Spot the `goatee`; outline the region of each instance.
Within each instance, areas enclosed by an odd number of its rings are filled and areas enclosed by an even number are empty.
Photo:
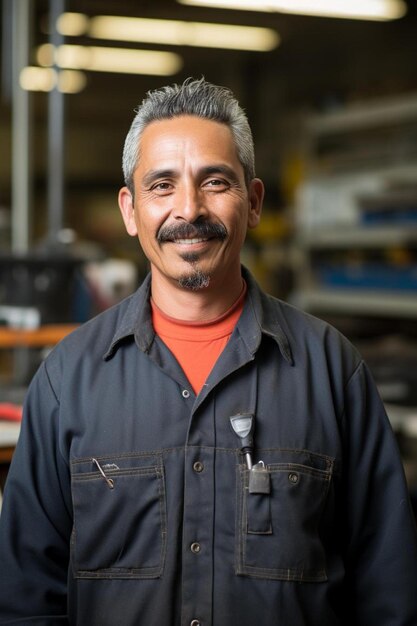
[[[188,290],[197,291],[208,287],[210,282],[210,276],[197,268],[194,268],[190,274],[185,274],[178,279],[178,282],[181,287]]]

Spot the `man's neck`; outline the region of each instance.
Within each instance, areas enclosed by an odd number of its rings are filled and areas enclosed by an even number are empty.
[[[152,274],[151,288],[153,301],[164,313],[179,320],[188,321],[208,321],[217,318],[227,311],[241,295],[243,287],[243,280],[240,274],[231,283],[223,284],[211,284],[207,287],[194,291],[186,289],[175,283],[164,281]]]

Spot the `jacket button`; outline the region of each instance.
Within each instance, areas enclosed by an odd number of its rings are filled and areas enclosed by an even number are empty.
[[[187,399],[188,398],[190,397],[190,392],[186,389],[185,388],[182,392],[182,396]]]
[[[198,473],[202,472],[204,468],[203,462],[197,461],[193,463],[193,470]]]
[[[195,554],[198,554],[201,550],[201,546],[199,543],[195,542],[193,542],[190,547],[191,551]]]
[[[198,620],[194,619],[190,622],[190,626],[202,626],[201,622]]]

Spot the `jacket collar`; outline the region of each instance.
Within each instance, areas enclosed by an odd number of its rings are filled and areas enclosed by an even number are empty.
[[[242,267],[242,274],[248,286],[247,297],[243,312],[238,323],[238,329],[250,352],[254,355],[261,343],[262,335],[267,335],[274,339],[279,347],[281,353],[288,363],[292,365],[293,361],[289,341],[279,321],[277,312],[280,302],[264,293],[250,273],[246,268]],[[125,301],[125,310],[110,343],[109,347],[103,358],[106,360],[110,359],[125,339],[133,336],[138,347],[145,353],[149,351],[155,336],[151,319],[150,302],[151,277],[149,273],[138,290]]]
[[[151,320],[150,303],[151,277],[150,272],[140,286],[138,290],[121,303],[121,306],[125,305],[125,310],[112,338],[108,349],[103,357],[106,360],[110,359],[114,354],[122,342],[127,338],[133,336],[139,348],[144,352],[148,352],[155,335]]]
[[[262,291],[257,283],[251,274],[246,268],[242,267],[242,274],[248,286],[248,292],[247,299],[244,310],[238,323],[238,327],[245,342],[250,352],[254,355],[260,344],[263,335],[269,336],[276,341],[282,355],[289,364],[293,366],[293,360],[289,340],[279,320],[279,313],[281,306],[280,301]]]

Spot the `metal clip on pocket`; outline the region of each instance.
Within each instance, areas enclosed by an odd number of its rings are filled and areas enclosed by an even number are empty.
[[[96,465],[102,477],[103,477],[107,484],[110,489],[114,489],[114,481],[110,478],[107,477],[104,471],[98,461],[94,458],[92,458],[92,462]]]

